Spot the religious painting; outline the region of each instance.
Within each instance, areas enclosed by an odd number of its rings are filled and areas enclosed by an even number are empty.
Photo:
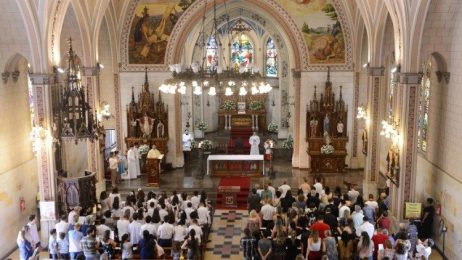
[[[131,24],[128,42],[129,54],[129,64],[164,64],[165,55],[168,42],[171,34],[176,23],[184,12],[195,0],[162,0],[150,1],[144,0],[139,3],[135,9],[134,17]]]
[[[332,0],[278,0],[281,6],[285,8],[292,17],[296,23],[301,32],[309,51],[309,63],[317,65],[332,64],[343,64],[346,62],[345,51],[345,43],[343,31]]]

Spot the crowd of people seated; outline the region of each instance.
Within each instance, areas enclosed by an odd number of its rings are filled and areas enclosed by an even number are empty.
[[[429,259],[434,241],[427,235],[418,235],[416,223],[412,220],[407,223],[399,223],[399,229],[393,232],[391,219],[389,215],[389,198],[386,193],[381,193],[378,200],[370,193],[366,201],[360,193],[352,184],[346,193],[342,193],[340,187],[336,187],[333,191],[323,185],[317,178],[312,186],[305,180],[298,189],[295,197],[292,192],[292,188],[285,182],[277,188],[272,186],[271,182],[265,184],[261,190],[258,186],[252,189],[248,199],[249,218],[241,242],[241,248],[245,259],[280,259],[315,260],[326,259],[330,260],[343,259],[377,259],[382,260]]]
[[[168,196],[166,192],[157,194],[150,191],[146,194],[140,188],[136,193],[132,190],[123,202],[121,195],[115,187],[109,195],[105,190],[100,195],[100,200],[96,211],[82,212],[80,207],[73,208],[68,215],[63,215],[60,220],[50,232],[48,248],[51,259],[181,259],[201,259],[203,249],[206,242],[212,220],[213,209],[205,192],[200,193],[196,191],[192,194],[174,192]],[[40,247],[40,242],[35,224],[35,215],[18,235],[18,243],[22,259],[28,260],[32,255],[31,251]]]

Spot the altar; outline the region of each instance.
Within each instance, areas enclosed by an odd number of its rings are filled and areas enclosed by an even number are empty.
[[[264,159],[264,155],[226,155],[209,155],[207,159],[207,175],[216,176],[238,176],[257,177],[265,175]]]

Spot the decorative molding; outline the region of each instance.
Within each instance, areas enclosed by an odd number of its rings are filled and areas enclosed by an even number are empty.
[[[399,73],[399,78],[398,82],[401,84],[408,85],[417,85],[421,83],[421,80],[423,76],[423,73]]]
[[[352,112],[353,118],[353,146],[353,157],[357,157],[358,135],[358,121],[356,118],[356,114]],[[359,104],[359,87],[360,73],[358,70],[356,73],[355,71],[354,86],[354,95],[353,106],[355,109],[358,108]]]
[[[412,176],[414,175],[413,168],[413,164],[415,164],[414,156],[416,152],[415,145],[415,139],[416,117],[416,108],[417,88],[417,84],[413,84],[409,89],[408,110],[406,130],[406,145],[404,181],[404,197],[403,201],[411,201]]]
[[[32,85],[48,85],[56,83],[56,78],[54,74],[38,74],[31,73],[30,75],[29,73],[30,80]]]
[[[2,78],[4,84],[7,84],[9,76],[10,76],[10,73],[6,71],[7,72],[4,72],[1,74]]]
[[[122,127],[122,122],[121,115],[122,111],[121,104],[121,99],[119,81],[119,74],[115,73],[114,76],[114,88],[115,106],[116,126],[116,133],[117,137],[118,149],[123,150],[123,146]]]
[[[381,66],[382,67],[367,67],[367,70],[368,76],[384,76],[385,67]]]
[[[300,79],[301,77],[301,72],[300,70],[292,69],[292,74],[295,79]]]
[[[377,163],[377,152],[378,146],[377,148],[378,136],[378,129],[379,107],[380,77],[377,76],[373,78],[372,94],[373,96],[372,105],[373,103],[372,126],[372,141],[371,158],[370,181],[374,182],[376,181]]]
[[[17,71],[12,72],[11,75],[14,82],[17,82],[19,78],[20,74],[20,72],[16,70]]]
[[[450,72],[448,72],[436,71],[435,73],[437,77],[439,84],[444,79],[446,84],[448,84],[450,79]]]

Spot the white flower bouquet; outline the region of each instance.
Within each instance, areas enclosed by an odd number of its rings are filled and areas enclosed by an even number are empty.
[[[207,130],[208,126],[206,122],[204,121],[200,121],[196,126],[196,128],[202,131],[203,131]]]

